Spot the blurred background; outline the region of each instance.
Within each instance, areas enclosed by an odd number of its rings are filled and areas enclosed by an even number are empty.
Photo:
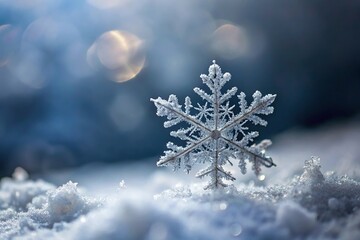
[[[93,162],[133,162],[160,156],[170,138],[168,129],[162,127],[163,120],[155,115],[156,109],[148,99],[159,96],[166,98],[172,93],[177,95],[181,101],[189,94],[195,103],[198,99],[191,90],[195,87],[203,87],[199,75],[206,72],[212,60],[216,59],[224,72],[230,72],[233,77],[227,87],[236,86],[250,97],[256,89],[264,93],[276,93],[275,113],[267,118],[269,125],[261,130],[261,138],[270,137],[294,128],[315,128],[330,122],[352,119],[360,113],[360,2],[356,0],[335,1],[327,0],[304,0],[300,1],[276,0],[183,0],[179,1],[163,0],[79,0],[75,1],[57,0],[0,0],[0,176],[9,175],[15,167],[21,166],[31,173],[43,173],[50,170],[69,168]]]

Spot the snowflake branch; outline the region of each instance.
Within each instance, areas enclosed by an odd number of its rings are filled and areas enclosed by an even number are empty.
[[[227,185],[222,182],[221,179],[217,179],[217,180],[210,182],[206,187],[205,185],[204,190],[213,189],[215,188],[216,190],[219,186],[220,185],[222,187],[227,187]]]
[[[175,113],[183,118],[189,122],[193,123],[196,126],[206,131],[210,132],[212,131],[208,128],[201,122],[196,119],[192,118],[191,115],[187,115],[181,111],[179,111],[162,103],[162,102],[157,99],[153,99],[151,98],[150,100],[155,103],[156,103],[169,110]],[[165,100],[164,100],[164,101],[168,102]]]
[[[172,157],[166,159],[160,160],[157,163],[157,165],[160,166],[170,161],[171,161],[175,160],[184,155],[190,152],[197,147],[202,144],[210,138],[210,136],[208,136],[191,145],[183,149],[183,151],[179,152],[173,156],[170,156]]]
[[[250,116],[254,114],[259,110],[266,107],[271,104],[274,100],[276,96],[277,95],[271,95],[267,100],[260,103],[255,107],[250,110],[250,111],[243,114],[237,117],[228,123],[219,130],[222,131],[223,131],[236,125],[240,123],[244,120],[248,119]]]
[[[218,167],[216,168],[219,172],[223,173],[227,178],[228,176],[228,179],[232,181],[236,180],[236,178],[234,177],[229,173],[223,170]]]
[[[199,172],[195,175],[195,177],[200,178],[201,178],[207,175],[215,170],[214,168],[208,168],[204,170]]]
[[[223,137],[220,138],[230,145],[232,145],[236,147],[241,150],[241,151],[246,153],[250,155],[255,157],[255,159],[257,158],[261,160],[261,164],[269,168],[273,166],[277,166],[276,164],[272,162],[273,161],[260,155],[256,153],[252,152],[244,147],[243,147],[235,142],[234,142]]]

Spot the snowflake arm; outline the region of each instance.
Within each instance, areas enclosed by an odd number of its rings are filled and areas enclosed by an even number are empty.
[[[158,110],[157,113],[158,116],[167,116],[168,120],[164,123],[164,127],[168,128],[183,121],[187,122],[192,126],[187,129],[181,129],[175,132],[176,131],[171,132],[171,136],[177,137],[183,140],[187,140],[191,143],[186,147],[181,147],[169,142],[168,147],[172,151],[165,151],[165,155],[161,157],[157,164],[159,166],[169,165],[173,164],[177,164],[176,168],[180,164],[175,161],[179,160],[194,150],[200,145],[210,138],[210,136],[202,137],[204,138],[198,139],[194,133],[195,131],[200,130],[207,132],[211,131],[205,124],[198,119],[198,118],[202,119],[202,115],[197,115],[198,117],[191,116],[189,113],[191,108],[192,108],[190,98],[187,97],[185,103],[185,113],[181,108],[175,95],[170,95],[168,100],[161,99],[160,97],[156,99],[151,99],[155,104]],[[206,111],[206,107],[201,110]]]
[[[266,149],[266,148],[255,145],[249,148],[250,147],[246,147],[240,146],[243,144],[239,144],[235,142],[222,137],[221,139],[223,140],[230,145],[232,145],[232,147],[237,148],[237,150],[247,154],[251,156],[254,159],[251,161],[258,161],[263,165],[267,167],[268,167],[276,166],[275,162],[274,164],[271,158],[266,156],[263,154],[261,152]],[[271,145],[271,141],[270,144],[268,145]]]
[[[201,128],[207,131],[211,131],[208,127],[194,117],[182,111],[181,107],[178,103],[177,97],[174,95],[170,95],[168,100],[164,100],[159,97],[156,99],[151,99],[149,100],[153,101],[158,110],[157,113],[158,116],[168,116],[168,121],[164,122],[164,127],[167,128],[177,124],[182,121],[186,121],[197,127]]]
[[[248,107],[243,91],[238,95],[240,110],[238,114],[234,114],[235,105],[230,105],[230,100],[236,93],[238,88],[234,87],[224,93],[221,92],[222,88],[232,77],[229,73],[222,74],[221,69],[215,62],[209,68],[209,75],[203,74],[200,76],[204,84],[208,86],[212,94],[210,94],[199,88],[194,88],[194,91],[205,101],[204,105],[197,104],[197,108],[193,106],[189,97],[185,97],[185,112],[182,108],[175,95],[170,95],[167,101],[161,98],[151,99],[157,108],[157,116],[167,116],[167,121],[164,122],[164,127],[168,128],[183,122],[191,126],[170,132],[170,135],[186,142],[186,146],[178,146],[170,141],[167,145],[168,149],[156,164],[159,166],[171,166],[175,171],[183,167],[188,174],[194,164],[201,164],[208,163],[208,167],[199,171],[195,176],[199,178],[210,177],[210,180],[205,189],[215,189],[226,186],[225,181],[234,181],[235,179],[230,172],[225,171],[223,167],[227,163],[233,165],[230,159],[234,158],[239,160],[238,166],[244,175],[246,172],[246,162],[252,163],[252,170],[258,175],[261,170],[261,166],[269,167],[276,166],[273,162],[271,158],[265,155],[266,148],[271,145],[271,140],[264,140],[258,144],[248,145],[259,135],[258,132],[248,132],[248,127],[243,126],[249,122],[264,126],[268,123],[258,115],[270,115],[273,111],[272,103],[275,99],[276,95],[268,94],[263,97],[258,90],[253,95],[253,100]]]
[[[274,108],[268,105],[272,104],[276,97],[276,95],[269,94],[263,97],[261,97],[261,93],[257,90],[253,95],[254,100],[248,109],[246,106],[245,94],[240,94],[239,97],[241,104],[241,108],[243,112],[241,113],[237,116],[231,121],[226,124],[222,129],[222,130],[226,130],[227,128],[231,128],[247,119],[252,121],[255,124],[259,124],[263,126],[267,126],[267,122],[255,114],[263,114],[267,115],[273,113]]]
[[[170,161],[173,161],[178,159],[189,153],[195,149],[197,147],[202,144],[210,138],[210,136],[206,136],[208,137],[203,138],[184,148],[182,147],[172,148],[172,151],[167,151],[165,152],[165,156],[161,157],[159,161],[157,163],[158,166],[160,166],[164,165]],[[170,142],[168,144],[169,147],[169,144],[174,144]]]

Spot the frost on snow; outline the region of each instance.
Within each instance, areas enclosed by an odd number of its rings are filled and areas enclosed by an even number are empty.
[[[53,185],[40,180],[35,181],[27,180],[28,175],[22,168],[16,168],[12,178],[3,178],[0,182],[0,239],[11,239],[16,236],[29,234],[34,231],[42,228],[51,229],[61,228],[64,224],[73,220],[87,213],[91,210],[97,208],[99,204],[96,200],[85,197],[78,191],[77,184],[70,181],[66,184],[57,188]],[[29,239],[28,235],[25,239]]]
[[[149,240],[182,239],[196,240],[267,239],[277,239],[281,240],[292,239],[360,239],[360,181],[330,172],[321,172],[319,159],[314,157],[306,161],[302,175],[287,178],[279,185],[258,186],[242,183],[236,188],[232,185],[211,193],[203,189],[201,184],[177,185],[158,194],[154,200],[148,186],[162,184],[156,178],[140,174],[142,178],[138,186],[130,185],[125,191],[116,191],[118,184],[114,179],[99,187],[113,184],[113,195],[108,195],[97,200],[84,196],[75,183],[71,182],[57,188],[53,185],[42,181],[20,180],[24,178],[3,178],[0,183],[0,240],[45,240],[49,239],[88,240],[100,239],[105,240],[132,240],[145,239]],[[95,167],[86,172],[86,180],[92,184],[98,181],[98,177],[94,178],[95,173],[99,174],[99,168]],[[164,176],[164,181],[173,181],[173,176],[166,172],[156,172]],[[134,176],[131,182],[139,176],[139,169],[137,165],[130,171]],[[111,175],[116,176],[120,169],[114,167]],[[96,176],[109,175],[108,171]]]
[[[264,140],[259,143],[248,146],[253,139],[259,135],[257,131],[249,131],[245,124],[250,122],[264,126],[268,123],[258,115],[270,115],[273,111],[272,103],[277,95],[269,94],[263,97],[261,93],[257,90],[253,95],[253,100],[249,106],[245,98],[245,93],[241,92],[238,96],[240,109],[238,114],[234,113],[235,105],[231,105],[229,100],[236,94],[238,88],[234,87],[225,92],[221,92],[222,88],[232,77],[229,73],[222,73],[221,69],[213,60],[213,64],[209,67],[209,74],[200,76],[203,82],[209,87],[211,94],[210,94],[199,88],[194,88],[194,91],[207,102],[203,105],[193,106],[189,96],[185,100],[185,109],[183,110],[175,95],[170,95],[168,101],[161,98],[151,99],[157,108],[157,116],[167,116],[167,120],[164,124],[165,128],[171,127],[185,121],[189,126],[170,133],[170,135],[186,142],[186,147],[179,146],[171,142],[167,144],[168,149],[156,164],[159,166],[171,166],[175,171],[183,167],[188,174],[194,164],[205,163],[209,163],[208,167],[199,171],[195,176],[201,178],[206,176],[210,176],[210,181],[204,189],[215,189],[226,186],[224,180],[234,181],[235,179],[230,172],[226,171],[223,167],[226,163],[233,165],[231,158],[239,159],[238,165],[244,175],[246,172],[246,161],[252,163],[252,170],[258,175],[261,170],[261,165],[268,167],[276,166],[270,157],[265,154],[266,148],[271,145],[271,140]]]

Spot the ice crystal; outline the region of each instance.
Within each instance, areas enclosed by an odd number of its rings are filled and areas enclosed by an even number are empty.
[[[242,173],[246,174],[246,162],[252,162],[252,169],[258,176],[261,170],[261,165],[268,167],[276,166],[270,157],[265,154],[266,148],[271,145],[271,140],[264,140],[259,143],[248,146],[253,139],[259,135],[257,131],[248,131],[247,123],[251,122],[256,125],[266,126],[267,122],[258,115],[262,114],[267,115],[273,112],[272,104],[276,96],[271,94],[264,96],[257,90],[253,95],[253,100],[250,105],[247,104],[245,93],[241,92],[238,96],[239,102],[239,113],[235,113],[235,105],[230,104],[230,99],[238,92],[236,87],[229,89],[225,93],[221,92],[222,88],[231,78],[230,73],[222,73],[221,69],[214,60],[209,69],[209,75],[202,74],[200,77],[210,90],[210,94],[199,88],[194,88],[195,93],[205,100],[205,104],[193,106],[189,97],[185,97],[185,104],[184,111],[175,95],[170,95],[167,101],[161,98],[151,99],[157,108],[157,116],[167,116],[167,121],[164,122],[164,127],[168,128],[183,122],[187,123],[186,128],[181,128],[176,131],[172,131],[170,135],[186,142],[186,146],[179,146],[172,142],[168,142],[166,151],[157,163],[158,166],[169,166],[173,167],[174,171],[183,167],[188,174],[194,164],[209,163],[208,167],[199,171],[195,176],[201,178],[206,176],[210,176],[210,181],[204,189],[214,189],[226,186],[224,180],[234,181],[235,179],[230,172],[225,170],[223,166],[228,163],[233,166],[232,160],[236,159],[239,161],[238,165]]]

